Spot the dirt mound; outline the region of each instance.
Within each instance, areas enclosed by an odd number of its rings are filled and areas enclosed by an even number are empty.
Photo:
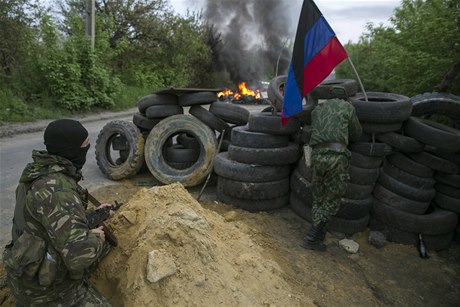
[[[180,183],[168,185],[139,190],[117,213],[111,224],[119,240],[119,246],[113,250],[102,263],[92,279],[96,286],[114,306],[168,306],[180,303],[190,306],[240,305],[245,306],[263,305],[270,306],[274,305],[287,306],[297,305],[290,286],[283,277],[284,273],[280,266],[268,257],[264,257],[264,249],[253,242],[252,237],[230,222],[237,213],[231,210],[223,216],[201,206]],[[303,301],[304,306],[310,303]]]

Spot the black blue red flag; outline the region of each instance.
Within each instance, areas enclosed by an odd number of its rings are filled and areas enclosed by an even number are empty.
[[[326,78],[338,64],[349,56],[337,38],[335,33],[330,26],[316,5],[313,0],[304,0],[302,7],[295,39],[292,58],[285,87],[282,118],[286,119],[302,111],[302,100],[309,92]]]

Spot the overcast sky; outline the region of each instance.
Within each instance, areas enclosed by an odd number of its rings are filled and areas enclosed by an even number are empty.
[[[316,0],[315,2],[337,35],[342,44],[346,44],[350,40],[353,42],[357,42],[360,36],[365,30],[365,26],[367,22],[372,22],[378,26],[381,22],[385,25],[389,25],[388,19],[393,15],[393,10],[400,5],[401,0],[343,0],[339,1],[335,0]],[[201,9],[205,0],[198,0],[194,1],[186,0],[169,0],[176,12],[183,14],[188,10],[196,11]],[[292,18],[292,27],[295,31],[300,13],[300,10],[303,0],[282,0],[288,3],[287,9],[291,10]]]

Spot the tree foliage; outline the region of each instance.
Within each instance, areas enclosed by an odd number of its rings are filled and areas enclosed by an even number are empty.
[[[199,14],[175,15],[166,0],[96,0],[96,34],[95,49],[91,50],[90,41],[85,32],[86,1],[74,0],[60,0],[54,3],[53,10],[37,1],[34,5],[25,0],[5,0],[0,3],[0,94],[0,105],[10,113],[0,113],[0,119],[33,111],[39,104],[74,111],[90,110],[96,108],[111,108],[118,103],[116,97],[127,97],[119,92],[122,88],[134,89],[133,93],[148,92],[163,87],[209,86],[212,60],[212,47],[209,41],[208,29]],[[135,105],[137,99],[133,96],[130,105]]]
[[[460,2],[453,0],[403,0],[400,7],[396,9],[391,20],[392,26],[388,27],[367,25],[367,30],[357,44],[349,44],[345,46],[358,71],[366,90],[398,93],[410,96],[425,92],[430,92],[436,90],[446,74],[460,59]],[[356,78],[346,62],[337,67],[337,75],[342,78]],[[456,76],[449,88],[450,92],[460,95],[460,76]]]

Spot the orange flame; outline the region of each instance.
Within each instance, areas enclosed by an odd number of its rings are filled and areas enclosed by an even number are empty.
[[[234,94],[233,91],[230,90],[230,89],[226,89],[223,91],[218,93],[217,96],[220,98],[224,96],[229,96]]]
[[[257,99],[261,99],[261,95],[259,90],[254,91],[250,89],[246,86],[246,82],[241,82],[238,86],[238,91],[234,92],[229,89],[225,89],[224,91],[220,92],[217,94],[218,98],[226,97],[231,96],[233,95],[233,99],[240,100],[242,95],[249,96],[253,96]]]

